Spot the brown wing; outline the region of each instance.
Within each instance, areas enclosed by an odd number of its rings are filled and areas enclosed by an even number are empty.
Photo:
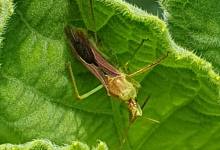
[[[88,39],[82,31],[78,30],[74,30],[69,27],[66,27],[65,30],[66,35],[69,40],[72,50],[72,51],[83,64],[98,78],[105,87],[108,92],[106,76],[113,76],[111,77],[117,76],[121,73],[120,72],[104,59],[101,55],[92,45]]]
[[[120,75],[120,72],[108,62],[105,60],[97,50],[94,49],[96,48],[92,48],[92,52],[94,53],[94,56],[99,67],[102,68],[103,72],[106,72],[104,73],[110,76],[114,76],[112,77]]]

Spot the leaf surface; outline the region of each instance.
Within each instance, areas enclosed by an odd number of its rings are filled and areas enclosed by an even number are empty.
[[[176,149],[180,150],[187,149],[204,149],[214,150],[219,149],[220,145],[214,143],[219,142],[220,108],[219,104],[220,96],[220,77],[213,69],[210,63],[202,59],[193,53],[186,50],[175,44],[170,37],[166,24],[156,17],[148,14],[139,9],[119,0],[100,0],[88,1],[75,0],[77,1],[62,0],[46,1],[31,0],[23,1],[13,1],[16,5],[15,13],[11,18],[4,36],[5,40],[1,50],[0,95],[0,118],[1,122],[0,139],[1,143],[24,143],[39,138],[47,139],[59,145],[64,143],[69,144],[75,140],[84,141],[90,145],[94,144],[98,140],[104,141],[110,149],[141,150],[149,149],[153,150],[162,149],[167,150]],[[71,55],[63,29],[68,24],[88,30],[91,38],[106,58],[117,67],[123,69],[126,62],[129,62],[126,73],[130,73],[154,61],[169,51],[169,57],[158,66],[139,77],[135,78],[141,85],[137,98],[139,103],[143,104],[145,99],[150,95],[149,102],[143,111],[143,116],[130,126],[127,131],[128,117],[127,106],[116,98],[108,97],[104,89],[82,101],[77,101],[72,91],[72,87],[65,64],[71,61],[81,95],[99,85],[98,80],[79,62]],[[159,125],[149,121],[144,117],[149,117],[160,121]],[[96,32],[98,37],[96,42],[92,32]]]

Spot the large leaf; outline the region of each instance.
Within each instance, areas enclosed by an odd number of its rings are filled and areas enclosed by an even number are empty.
[[[1,46],[3,38],[2,40],[2,34],[4,33],[5,27],[7,23],[8,20],[13,13],[14,9],[13,2],[10,0],[1,0],[0,3],[0,48]]]
[[[8,144],[4,144],[0,145],[0,150],[21,150],[25,149],[32,150],[52,150],[50,149],[59,150],[93,150],[108,150],[106,144],[100,141],[95,147],[94,145],[91,149],[87,144],[77,141],[74,141],[70,144],[72,145],[59,146],[54,144],[47,140],[35,140],[27,143],[16,145]]]
[[[176,45],[169,36],[168,29],[163,21],[119,0],[93,0],[92,6],[90,1],[79,0],[75,1],[61,0],[47,1],[29,0],[23,1],[15,1],[16,7],[15,14],[11,19],[1,51],[1,58],[0,111],[0,118],[1,122],[0,139],[1,143],[23,143],[38,138],[46,138],[59,145],[65,143],[69,144],[74,140],[86,141],[90,146],[99,139],[105,142],[112,149],[149,149],[153,150],[162,149],[207,149],[212,150],[220,148],[216,143],[219,139],[220,111],[219,101],[220,93],[220,77],[212,69],[211,64],[192,53]],[[124,64],[129,60],[128,71],[131,72],[153,62],[157,58],[169,51],[170,55],[165,61],[151,71],[136,79],[142,84],[137,100],[141,105],[150,94],[149,104],[143,110],[144,115],[131,125],[127,133],[128,115],[126,107],[118,99],[108,97],[104,89],[84,100],[79,102],[72,93],[72,86],[65,66],[66,62],[71,61],[80,92],[83,93],[97,86],[99,82],[70,53],[63,30],[67,24],[83,28],[97,33],[97,47],[115,66],[123,68]],[[161,124],[156,124],[145,119],[145,116],[159,120]],[[136,50],[142,42],[140,49]]]
[[[212,63],[216,70],[216,71],[220,72],[220,19],[219,15],[220,7],[220,0],[214,0],[211,1],[207,0],[199,0],[201,1],[193,0],[188,1],[176,0],[161,0],[161,2],[164,7],[166,11],[166,16],[168,23],[169,27],[173,37],[177,43],[193,51],[198,55],[203,57]]]

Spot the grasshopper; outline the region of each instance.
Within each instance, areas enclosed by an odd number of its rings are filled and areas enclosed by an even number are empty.
[[[142,68],[130,74],[126,74],[122,72],[117,69],[106,60],[97,49],[95,45],[91,42],[83,31],[79,29],[75,29],[68,26],[64,29],[71,48],[72,52],[77,58],[93,75],[97,77],[102,84],[98,86],[92,90],[82,95],[80,95],[77,87],[72,68],[70,63],[68,63],[68,68],[73,86],[76,94],[77,98],[82,99],[86,98],[92,94],[98,91],[104,87],[106,90],[108,95],[117,97],[127,104],[130,115],[130,122],[134,122],[138,116],[142,116],[142,110],[141,106],[137,103],[136,99],[137,95],[137,87],[129,79],[145,72],[159,64],[163,60],[168,56],[168,54],[163,56],[158,59],[153,63]],[[155,120],[149,118],[150,120],[155,121]]]

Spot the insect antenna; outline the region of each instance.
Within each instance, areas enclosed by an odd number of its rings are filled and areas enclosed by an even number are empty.
[[[143,104],[141,106],[142,111],[143,110],[149,100],[151,96],[151,93],[145,100]],[[144,116],[142,116],[143,118],[152,122],[156,123],[160,123],[160,121],[154,119]]]
[[[143,118],[152,122],[159,124],[161,122],[159,121],[148,117],[142,116]]]
[[[142,111],[143,110],[149,100],[151,96],[152,95],[149,95],[141,106]]]

